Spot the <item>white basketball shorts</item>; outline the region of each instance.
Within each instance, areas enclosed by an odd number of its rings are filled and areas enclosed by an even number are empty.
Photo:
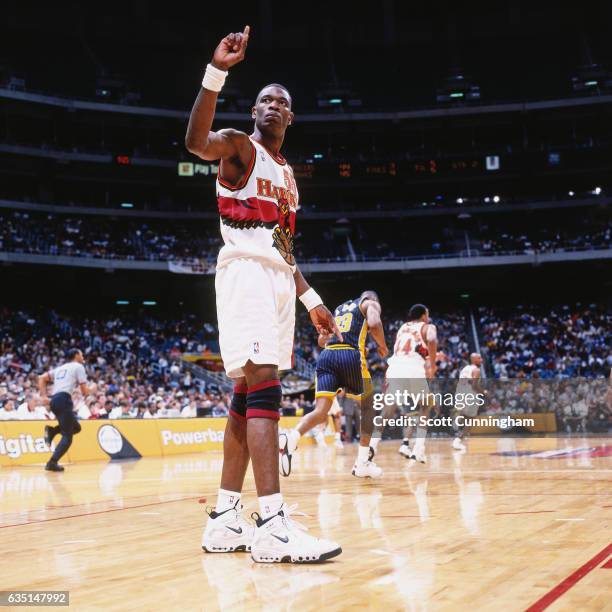
[[[424,360],[411,358],[391,357],[388,361],[388,368],[386,374],[386,393],[394,394],[398,391],[403,398],[404,391],[412,397],[416,398],[420,396],[425,398],[429,392],[429,386],[426,377]]]
[[[216,271],[215,283],[220,350],[227,375],[231,378],[244,376],[243,367],[249,360],[254,363],[275,365],[281,370],[287,370],[292,368],[296,299],[295,283],[291,271],[254,259],[234,259]]]

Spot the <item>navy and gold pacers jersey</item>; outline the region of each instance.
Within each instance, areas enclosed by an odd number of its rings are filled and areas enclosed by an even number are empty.
[[[360,308],[362,298],[360,297],[345,302],[337,307],[334,312],[334,317],[337,325],[343,337],[342,343],[335,335],[326,343],[326,347],[337,345],[348,345],[360,351],[365,351],[365,343],[367,332],[367,321]]]
[[[361,311],[360,306],[362,297],[345,302],[337,307],[334,312],[334,318],[343,337],[342,342],[335,335],[327,342],[317,361],[316,370],[316,386],[315,397],[334,397],[339,389],[344,389],[349,397],[360,399],[363,394],[370,389],[370,376],[367,366],[365,355],[365,343],[368,329],[366,318]]]

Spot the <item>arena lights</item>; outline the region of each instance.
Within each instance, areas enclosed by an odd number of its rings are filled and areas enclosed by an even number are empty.
[[[591,193],[594,195],[599,195],[603,192],[602,191],[601,187],[597,186],[598,187],[595,187]]]
[[[323,159],[323,154],[319,153],[315,153],[314,155],[313,153],[313,158],[316,159]]]
[[[572,76],[572,86],[575,92],[580,92],[589,95],[599,92],[610,91],[612,88],[612,73],[604,65],[592,63],[578,68],[576,76]]]
[[[454,74],[447,78],[442,85],[436,92],[436,101],[439,103],[451,102],[476,101],[480,100],[480,90],[479,86],[472,84],[461,74]]]
[[[493,202],[495,203],[499,203],[500,201],[500,197],[497,195],[496,194],[493,198]]]
[[[115,303],[117,305],[128,305],[131,303],[127,300],[116,300]]]
[[[122,208],[129,209],[134,208],[134,204],[129,202],[125,202],[121,203],[121,205]]]
[[[464,199],[460,197],[456,199],[456,203],[459,204],[463,204],[464,200]]]
[[[157,305],[157,302],[152,300],[146,300],[142,302],[142,305],[147,306],[153,306]]]
[[[575,192],[570,190],[568,193],[569,196],[572,197],[575,195]]]

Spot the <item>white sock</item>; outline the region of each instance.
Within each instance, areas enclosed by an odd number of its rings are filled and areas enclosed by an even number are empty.
[[[271,495],[259,497],[258,499],[260,508],[260,515],[264,520],[271,517],[278,513],[283,503],[283,498],[281,493],[277,493]]]
[[[241,497],[241,493],[225,490],[220,488],[218,491],[217,501],[215,509],[216,513],[220,513],[234,507]]]
[[[358,449],[358,453],[357,462],[361,464],[365,463],[368,461],[369,453],[369,446],[362,446],[360,445]]]
[[[378,437],[372,437],[370,441],[370,445],[369,446],[373,448],[376,452],[377,448],[377,447],[380,441],[380,438]]]

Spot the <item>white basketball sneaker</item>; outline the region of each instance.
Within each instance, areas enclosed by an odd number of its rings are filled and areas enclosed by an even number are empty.
[[[296,430],[291,430],[288,434],[284,433],[279,434],[279,471],[282,476],[288,477],[291,472],[291,463],[293,454],[296,452],[298,443],[300,436]]]
[[[295,506],[289,508],[284,502],[277,514],[265,520],[256,513],[251,515],[256,522],[255,534],[251,546],[251,556],[254,561],[260,563],[311,563],[324,561],[341,554],[342,550],[338,544],[332,541],[316,538],[306,533],[307,528],[289,517]]]
[[[461,451],[465,451],[466,447],[463,443],[461,439],[457,437],[455,437],[453,441],[452,447],[454,450]]]
[[[383,470],[372,461],[367,461],[363,463],[355,463],[352,470],[352,475],[361,478],[380,478],[383,474]]]
[[[417,446],[415,445],[414,449],[411,453],[411,457],[410,458],[425,465],[427,461],[425,454],[425,450],[424,446]]]
[[[220,513],[210,508],[206,510],[209,516],[202,538],[202,547],[205,552],[213,553],[232,552],[250,552],[255,529],[253,525],[241,515],[242,507],[238,501],[235,507]]]
[[[399,448],[398,451],[401,455],[408,459],[412,457],[412,453],[409,444],[403,442]]]

